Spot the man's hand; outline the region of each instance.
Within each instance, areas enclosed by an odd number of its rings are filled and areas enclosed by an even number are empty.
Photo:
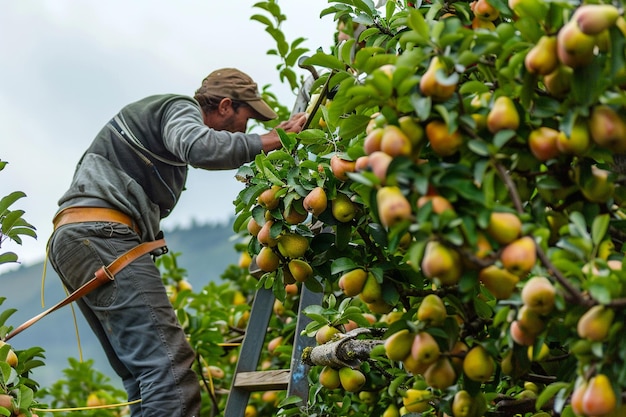
[[[286,132],[291,132],[296,133],[300,132],[305,124],[307,119],[307,115],[304,111],[300,113],[297,113],[291,116],[289,120],[280,123],[275,127],[282,129]]]
[[[292,115],[289,120],[281,122],[271,131],[261,136],[264,152],[269,152],[273,150],[278,149],[282,146],[279,136],[276,129],[281,129],[289,133],[297,133],[301,131],[307,120],[307,114],[303,112]]]

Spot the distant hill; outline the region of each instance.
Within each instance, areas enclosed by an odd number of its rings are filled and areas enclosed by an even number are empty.
[[[180,253],[177,259],[179,267],[187,269],[188,279],[195,289],[199,289],[211,282],[219,281],[221,275],[228,266],[237,262],[239,255],[233,247],[236,242],[231,221],[224,224],[194,225],[190,228],[165,231],[165,239],[171,252]],[[41,346],[45,351],[45,367],[36,368],[31,377],[45,387],[66,376],[61,371],[68,366],[67,357],[81,358],[77,338],[71,306],[66,306],[49,315],[14,337],[8,342],[17,350],[25,349],[33,346]],[[18,309],[8,320],[6,324],[15,327],[60,301],[65,295],[58,276],[48,262],[44,288],[45,308],[41,303],[41,286],[44,264],[42,263],[20,267],[12,271],[0,274],[0,296],[7,298],[0,307],[0,312],[11,308]],[[88,327],[79,310],[75,308],[83,360],[94,359],[94,367],[110,377],[113,384],[122,387],[121,383],[110,367],[97,340]]]

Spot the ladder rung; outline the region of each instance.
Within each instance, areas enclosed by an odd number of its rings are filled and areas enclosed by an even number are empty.
[[[282,369],[280,370],[254,371],[252,372],[241,372],[235,375],[234,386],[250,391],[275,390],[286,390],[290,379],[290,369]]]

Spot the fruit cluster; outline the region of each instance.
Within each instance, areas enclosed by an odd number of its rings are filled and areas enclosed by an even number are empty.
[[[240,231],[246,223],[253,238],[248,248],[267,279],[284,284],[298,280],[326,294],[325,304],[306,311],[313,320],[306,333],[312,336],[326,325],[339,330],[364,313],[375,317],[374,323],[358,318],[358,325],[385,328],[384,355],[374,349],[371,356],[385,372],[367,372],[372,363],[362,364],[363,382],[343,389],[377,394],[380,401],[375,407],[362,398],[362,412],[391,416],[403,411],[442,415],[478,417],[493,411],[501,415],[544,411],[560,415],[606,415],[619,409],[619,392],[626,390],[626,376],[619,366],[626,345],[616,335],[626,317],[626,273],[623,269],[626,195],[619,157],[626,149],[624,82],[626,26],[621,10],[609,4],[570,5],[530,0],[504,2],[475,1],[412,7],[388,6],[386,20],[373,9],[362,10],[361,16],[376,16],[363,36],[365,46],[349,55],[340,46],[332,56],[319,51],[310,63],[328,67],[325,77],[337,89],[332,101],[321,106],[325,126],[283,138],[285,149],[258,160],[241,172],[251,178],[238,200]],[[587,385],[606,408],[576,403]],[[302,215],[294,224],[288,218],[290,209]],[[381,390],[379,376],[393,382]],[[351,13],[338,5],[327,12]],[[342,404],[336,413],[348,413],[349,405]],[[336,377],[327,386],[340,388]]]

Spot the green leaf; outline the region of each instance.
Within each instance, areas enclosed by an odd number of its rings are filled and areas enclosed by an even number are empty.
[[[599,245],[604,238],[608,230],[610,219],[609,214],[601,214],[603,215],[596,216],[592,224],[592,241],[595,245]]]
[[[539,412],[545,404],[560,391],[568,389],[571,383],[565,382],[556,382],[549,385],[541,392],[537,398],[535,405],[535,409]]]

